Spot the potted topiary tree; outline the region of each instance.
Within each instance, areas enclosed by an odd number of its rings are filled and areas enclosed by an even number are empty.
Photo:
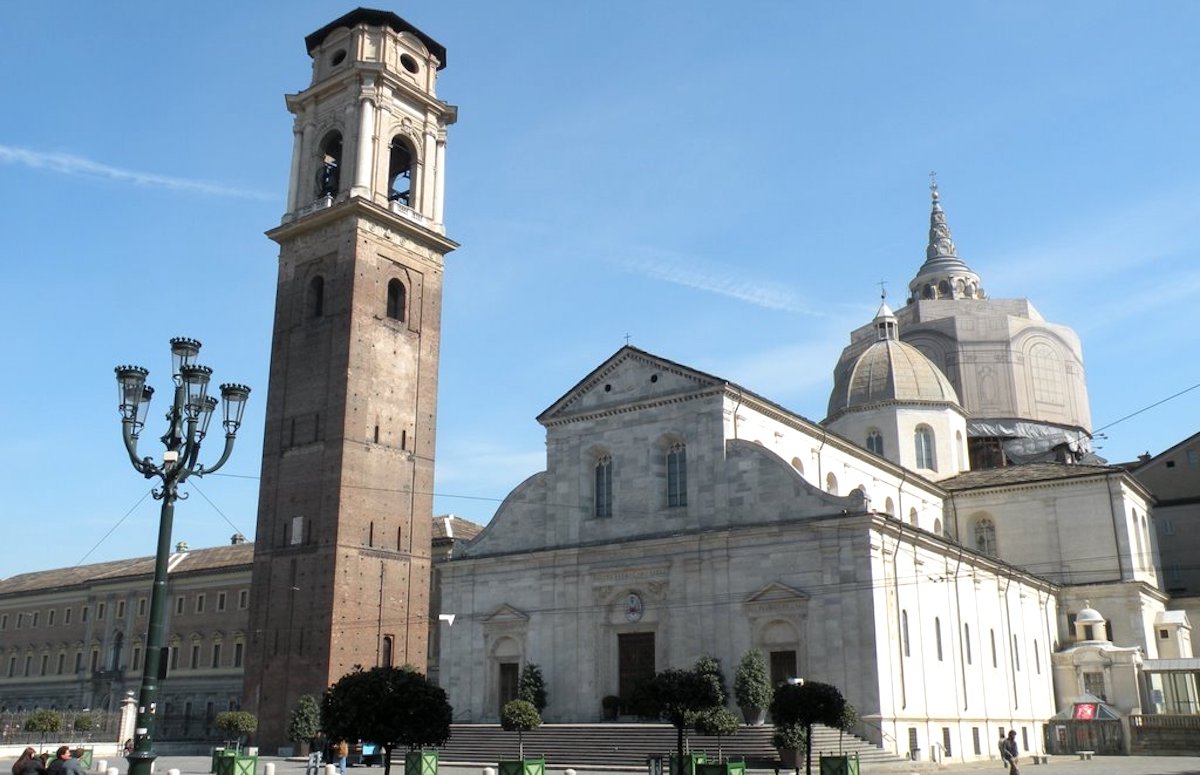
[[[501,727],[507,731],[516,731],[518,734],[519,760],[499,761],[498,775],[545,775],[545,757],[525,759],[523,749],[523,734],[537,728],[542,722],[536,707],[530,701],[518,699],[509,702],[504,705],[501,712]]]
[[[390,775],[393,750],[399,745],[409,749],[404,761],[406,774],[437,772],[437,751],[420,751],[422,747],[443,745],[450,737],[453,711],[444,692],[409,664],[399,668],[381,666],[367,670],[357,667],[329,688],[322,697],[321,714],[323,731],[333,740],[369,740],[382,747],[383,775]]]
[[[257,768],[257,754],[244,755],[241,752],[241,746],[248,735],[257,729],[257,717],[246,711],[228,711],[217,714],[212,724],[225,734],[234,751],[233,755],[228,755],[228,746],[225,755],[216,759],[216,775],[254,775]]]
[[[788,725],[776,723],[771,739],[772,744],[776,749],[780,760],[786,767],[798,771],[801,762],[801,758],[807,750],[807,740],[804,727],[799,725]]]
[[[71,725],[73,731],[82,735],[85,741],[90,741],[96,725],[96,720],[91,714],[81,713],[75,717]],[[72,751],[72,757],[78,760],[85,771],[92,767],[94,748],[82,745]]]
[[[842,721],[846,703],[839,690],[834,686],[818,682],[784,684],[777,688],[771,706],[772,716],[776,724],[803,726],[806,741],[811,739],[812,725],[819,724],[836,728]],[[806,752],[806,773],[811,775],[811,745]]]
[[[737,775],[737,773],[744,772],[745,766],[743,762],[726,763],[723,756],[722,737],[736,734],[740,728],[736,716],[725,707],[717,707],[700,712],[695,717],[693,725],[698,734],[717,738],[718,752],[717,762],[696,765],[697,775]]]
[[[758,649],[751,649],[744,654],[735,672],[734,689],[735,698],[741,710],[746,724],[760,727],[765,721],[766,710],[771,704],[773,692],[764,655]]]
[[[547,703],[547,692],[544,678],[538,664],[527,663],[522,670],[519,678],[517,698],[531,703],[540,715],[545,710]]]
[[[312,741],[318,736],[321,727],[320,708],[319,703],[315,695],[301,695],[291,712],[286,733],[288,738],[297,744],[299,753],[311,754]]]

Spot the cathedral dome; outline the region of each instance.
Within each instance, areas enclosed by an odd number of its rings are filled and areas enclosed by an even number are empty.
[[[877,341],[868,347],[857,359],[835,376],[835,383],[830,399],[827,417],[831,420],[856,409],[887,403],[920,403],[958,406],[959,400],[953,386],[939,368],[915,347],[899,340],[896,334],[896,318],[885,302],[876,314]]]

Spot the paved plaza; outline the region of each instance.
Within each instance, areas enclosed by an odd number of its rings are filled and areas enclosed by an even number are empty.
[[[1080,761],[1076,756],[1052,757],[1047,765],[1035,765],[1027,758],[1021,762],[1022,775],[1182,775],[1192,773],[1200,775],[1200,757],[1158,756],[1125,756],[1097,757],[1089,761]],[[861,775],[870,775],[874,773],[931,775],[935,773],[946,775],[1005,775],[1004,768],[997,762],[955,763],[942,765],[924,762],[881,765],[864,764]],[[170,769],[178,769],[181,775],[204,775],[210,771],[210,758],[206,756],[164,756],[157,759],[155,772],[164,775]],[[305,775],[304,760],[260,757],[258,775],[262,775],[267,763],[275,764],[275,775]],[[481,775],[485,765],[442,764],[439,768],[440,775]],[[615,767],[610,769],[575,768],[576,775],[603,775],[608,772],[628,775],[645,771],[639,768]],[[355,767],[348,771],[348,775],[382,775],[382,767]],[[547,767],[547,775],[562,775],[564,767]],[[123,774],[126,769],[125,762],[121,760],[113,763]],[[393,766],[393,775],[402,775],[403,766]]]

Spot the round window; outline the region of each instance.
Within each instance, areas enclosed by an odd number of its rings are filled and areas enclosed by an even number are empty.
[[[330,59],[331,66],[336,66],[341,64],[345,59],[348,53],[343,48],[333,53]]]
[[[415,74],[419,72],[419,66],[417,61],[411,56],[407,54],[401,54],[400,61],[401,65],[410,73]]]

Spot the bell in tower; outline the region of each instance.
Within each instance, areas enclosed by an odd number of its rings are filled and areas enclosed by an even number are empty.
[[[285,100],[295,119],[287,209],[280,225],[267,233],[280,250],[245,673],[244,706],[259,716],[259,741],[267,750],[286,741],[287,714],[303,694],[318,694],[356,666],[427,664],[434,452],[443,259],[458,245],[444,236],[443,209],[446,131],[458,111],[436,97],[436,77],[447,61],[445,48],[391,12],[358,9],[314,32],[305,41],[313,66],[310,86]]]

